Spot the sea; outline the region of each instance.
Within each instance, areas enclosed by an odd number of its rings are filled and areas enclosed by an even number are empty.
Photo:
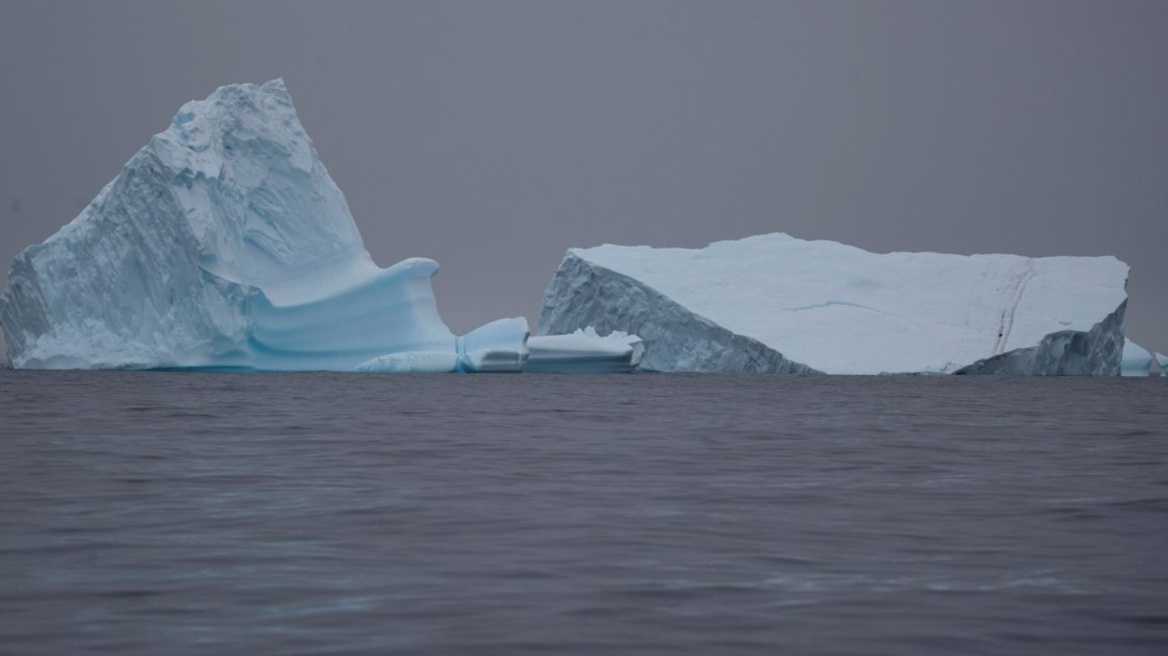
[[[1168,379],[650,375],[589,376],[32,372],[0,370],[0,654],[502,654],[888,654],[1168,654]]]

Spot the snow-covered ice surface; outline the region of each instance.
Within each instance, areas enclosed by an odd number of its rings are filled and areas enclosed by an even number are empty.
[[[1152,353],[1129,339],[1125,339],[1122,355],[1121,375],[1131,377],[1146,377],[1150,375],[1154,357]]]
[[[645,353],[640,370],[861,374],[902,373],[1118,374],[1123,343],[1123,317],[1128,266],[1114,257],[1026,257],[1010,255],[960,255],[929,253],[873,253],[831,241],[807,241],[779,233],[714,243],[702,249],[605,246],[569,250],[544,296],[540,334],[568,333],[584,326],[635,333],[644,340]]]
[[[621,373],[630,372],[638,366],[644,354],[643,342],[638,336],[616,331],[601,337],[593,327],[589,326],[569,334],[530,337],[527,343],[530,354],[525,371],[533,373]]]
[[[152,138],[83,212],[42,244],[29,247],[14,260],[0,306],[10,365],[19,368],[141,368],[182,367],[286,370],[421,369],[518,370],[526,356],[527,324],[521,319],[492,323],[460,340],[439,318],[430,281],[439,265],[417,257],[381,270],[368,254],[342,194],[329,175],[299,121],[283,81],[264,83],[223,86],[205,100],[184,104],[167,129]]]

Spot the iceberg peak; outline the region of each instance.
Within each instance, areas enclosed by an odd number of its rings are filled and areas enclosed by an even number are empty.
[[[412,352],[445,353],[458,360],[460,343],[439,317],[430,282],[438,263],[418,257],[381,270],[369,256],[342,192],[332,180],[301,124],[282,78],[263,83],[221,86],[205,99],[185,103],[165,130],[153,137],[78,216],[43,243],[28,248],[15,258],[0,304],[0,321],[7,338],[9,363],[18,368],[117,368],[194,367],[281,370],[350,370],[382,356]],[[475,350],[462,357],[460,369],[519,370],[526,358],[526,321],[496,322],[474,333]],[[415,363],[433,370],[433,357],[391,357],[398,365]]]

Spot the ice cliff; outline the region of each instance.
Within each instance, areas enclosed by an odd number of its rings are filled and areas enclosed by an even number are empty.
[[[430,282],[439,265],[416,257],[382,270],[369,256],[342,194],[329,175],[299,121],[283,81],[224,86],[205,100],[184,104],[167,129],[151,139],[81,214],[42,244],[29,247],[14,260],[0,304],[0,315],[11,365],[18,368],[131,368],[192,367],[273,370],[405,370],[518,371],[527,360],[525,320],[502,320],[457,338],[439,318]]]
[[[540,323],[540,334],[566,333],[590,325],[602,332],[621,331],[638,334],[645,343],[640,370],[858,374],[927,373],[1046,375],[1115,375],[1120,372],[1128,265],[1112,257],[1025,257],[1009,255],[959,255],[928,253],[873,253],[831,241],[806,241],[779,233],[711,244],[701,249],[606,246],[569,250],[546,291]]]

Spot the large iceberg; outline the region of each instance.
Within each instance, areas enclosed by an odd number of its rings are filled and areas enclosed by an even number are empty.
[[[928,253],[873,253],[831,241],[806,241],[778,233],[710,244],[700,249],[606,246],[569,250],[546,291],[540,323],[540,334],[566,333],[590,325],[603,332],[623,331],[640,335],[646,349],[639,370],[674,371],[862,374],[909,373],[1089,374],[1114,376],[1120,372],[1128,266],[1114,257],[1025,257],[1009,255],[959,255]]]
[[[382,270],[367,253],[343,195],[329,175],[299,121],[283,81],[276,80],[260,86],[248,84],[221,87],[205,100],[184,104],[167,129],[151,139],[81,214],[42,244],[29,247],[14,260],[0,306],[10,365],[19,368],[231,368],[265,370],[519,371],[526,362],[527,323],[522,318],[496,322],[457,338],[439,317],[431,285],[438,263],[416,257]]]

